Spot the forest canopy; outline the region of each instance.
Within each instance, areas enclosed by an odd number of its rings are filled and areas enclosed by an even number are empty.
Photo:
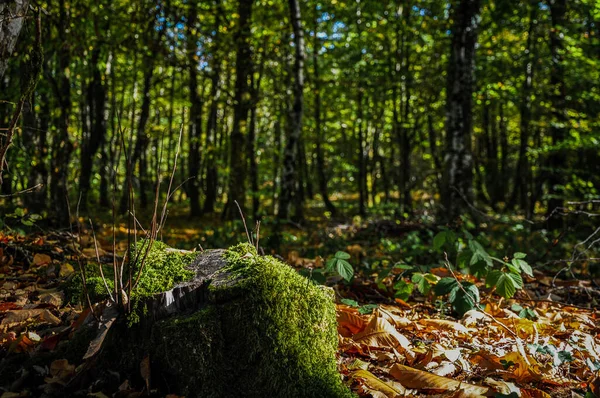
[[[307,201],[322,203],[322,215],[365,215],[373,210],[404,219],[415,211],[448,222],[476,207],[529,218],[546,216],[567,202],[598,198],[598,153],[600,100],[600,7],[596,1],[436,1],[291,1],[107,1],[59,0],[30,3],[18,41],[1,82],[0,124],[9,127],[22,98],[22,108],[3,167],[2,190],[4,206],[20,203],[31,212],[49,217],[57,225],[68,225],[67,197],[80,204],[82,213],[100,213],[115,200],[121,213],[126,211],[131,187],[140,208],[151,208],[157,180],[167,181],[178,159],[173,185],[182,187],[173,197],[193,218],[216,212],[231,220],[239,215],[234,200],[254,219],[265,217],[302,220]],[[34,70],[40,73],[36,87],[26,91]],[[21,197],[8,195],[34,187],[35,191]],[[39,14],[41,32],[35,34]]]

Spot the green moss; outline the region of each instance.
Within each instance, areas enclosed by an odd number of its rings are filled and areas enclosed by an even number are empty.
[[[183,254],[178,251],[170,251],[168,246],[164,243],[159,241],[154,241],[146,256],[148,245],[148,240],[142,240],[132,247],[131,253],[132,267],[134,278],[136,277],[141,266],[143,266],[142,273],[137,286],[133,294],[140,297],[146,297],[156,293],[170,290],[178,283],[189,280],[194,276],[194,272],[186,268],[195,257],[197,253],[187,253]]]
[[[132,301],[132,312],[129,316],[130,324],[136,323],[139,319],[140,314],[145,312],[146,310],[142,303],[142,299],[151,296],[156,293],[168,291],[177,284],[192,279],[194,275],[194,272],[186,268],[196,256],[196,253],[182,253],[178,251],[171,251],[169,247],[165,243],[158,241],[152,242],[152,245],[148,251],[148,240],[141,240],[131,248],[130,254],[132,271],[132,280],[136,279],[141,266],[142,268],[141,276],[135,288],[132,292],[131,303]]]
[[[99,270],[98,264],[94,263],[86,263],[87,287],[90,297],[90,298],[93,303],[101,301],[109,297]],[[73,304],[86,302],[84,294],[82,280],[76,263],[74,267],[76,271],[66,283],[64,290],[67,301]],[[112,266],[103,266],[103,270],[106,281],[106,283],[111,291],[114,289],[114,279]]]
[[[236,396],[259,397],[341,397],[352,396],[342,382],[336,366],[337,335],[335,309],[331,295],[295,272],[292,268],[269,256],[259,256],[251,245],[239,244],[224,253],[228,265],[221,270],[223,278],[209,289],[211,303],[206,310],[187,317],[179,317],[161,322],[155,333],[157,347],[163,345],[155,357],[171,366],[172,370],[166,371],[187,390],[178,392],[186,395],[216,397]]]

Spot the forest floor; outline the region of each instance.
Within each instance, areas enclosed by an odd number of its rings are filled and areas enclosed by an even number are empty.
[[[545,397],[600,396],[600,313],[597,306],[600,296],[598,281],[593,278],[556,279],[556,270],[541,265],[556,244],[556,239],[544,238],[533,232],[516,240],[497,244],[531,247],[530,238],[541,242],[534,277],[524,277],[525,287],[509,300],[502,299],[476,277],[451,271],[430,245],[436,230],[420,222],[398,223],[386,220],[342,223],[314,217],[302,228],[291,228],[281,234],[278,252],[267,249],[268,254],[277,254],[306,275],[324,267],[326,261],[338,251],[347,252],[356,272],[350,284],[337,275],[327,274],[327,283],[336,289],[339,339],[338,362],[340,371],[355,393],[367,397],[430,396],[472,397],[476,396]],[[66,231],[39,231],[25,234],[0,232],[0,358],[4,364],[14,364],[12,385],[2,385],[4,397],[50,395],[69,383],[83,367],[84,361],[74,362],[58,359],[25,370],[17,358],[31,358],[66,344],[80,325],[82,305],[70,301],[65,282],[76,275],[80,264],[96,262],[96,241],[100,263],[112,264],[114,252],[120,258],[128,246],[128,230],[124,223],[115,228],[116,241],[113,249],[113,228],[109,221],[95,225],[96,240],[88,223],[81,219],[81,230],[76,234]],[[429,279],[454,278],[461,289],[469,283],[478,286],[481,292],[480,307],[469,311],[460,317],[450,311],[446,302],[435,297],[427,287],[411,289],[407,297],[397,293],[402,274],[410,267],[406,264],[426,265]],[[164,232],[164,241],[173,246],[190,250],[223,247],[242,239],[245,235],[242,223],[215,227],[220,221],[207,219],[199,226],[191,225],[186,217],[174,215]],[[146,394],[145,386],[121,378],[113,396],[132,397]],[[269,224],[265,222],[263,242],[269,247]],[[389,264],[402,264],[384,275],[382,269]],[[101,397],[110,392],[87,391]]]

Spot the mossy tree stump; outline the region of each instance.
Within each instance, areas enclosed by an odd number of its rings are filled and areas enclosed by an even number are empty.
[[[151,360],[153,373],[173,393],[205,397],[343,397],[352,395],[342,383],[336,367],[337,336],[335,310],[330,290],[316,286],[298,274],[289,266],[269,256],[259,256],[251,245],[241,244],[228,250],[212,250],[200,254],[189,266],[195,273],[193,280],[179,284],[169,291],[160,293],[144,301],[140,323],[134,328],[143,328],[148,341],[142,344]]]

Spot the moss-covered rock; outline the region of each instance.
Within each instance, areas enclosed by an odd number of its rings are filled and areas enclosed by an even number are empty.
[[[340,379],[335,360],[337,341],[335,310],[331,294],[296,273],[293,269],[270,256],[259,256],[251,245],[242,244],[225,251],[214,251],[210,254],[201,255],[192,265],[198,279],[204,280],[205,300],[200,311],[165,319],[152,325],[151,358],[175,392],[189,396],[216,397],[343,397],[351,395]],[[203,261],[203,257],[212,256],[212,261]]]

